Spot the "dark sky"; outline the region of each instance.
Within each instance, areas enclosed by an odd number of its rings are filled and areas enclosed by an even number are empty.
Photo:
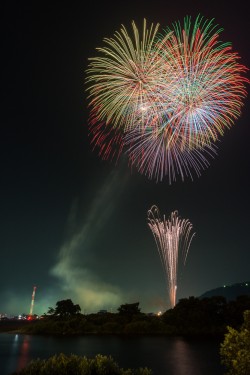
[[[94,55],[96,47],[102,46],[103,37],[112,37],[123,23],[129,30],[132,20],[140,27],[145,17],[149,23],[159,23],[164,27],[188,14],[194,17],[200,13],[206,18],[213,18],[224,30],[221,34],[221,40],[232,42],[233,49],[239,53],[243,64],[250,67],[250,31],[249,14],[246,1],[163,1],[94,2],[82,3],[52,1],[49,5],[42,1],[28,2],[6,1],[1,4],[1,147],[1,151],[0,268],[0,313],[15,314],[29,312],[33,285],[37,286],[34,313],[44,313],[59,300],[69,298],[80,305],[83,312],[95,312],[101,309],[116,311],[120,304],[138,302],[143,312],[169,309],[168,291],[164,273],[153,237],[147,225],[147,210],[155,203],[166,216],[176,209],[182,218],[188,218],[193,225],[196,235],[191,245],[186,264],[178,282],[177,299],[192,296],[198,296],[208,290],[224,285],[250,280],[249,218],[250,204],[249,194],[250,164],[249,144],[250,132],[250,114],[249,95],[245,101],[241,116],[225,134],[218,146],[218,155],[199,178],[179,180],[170,186],[167,181],[156,183],[123,165],[101,160],[91,148],[87,128],[88,112],[84,81],[88,58]]]

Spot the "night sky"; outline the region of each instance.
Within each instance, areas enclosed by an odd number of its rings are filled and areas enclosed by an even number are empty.
[[[153,236],[147,224],[147,211],[155,203],[167,217],[174,210],[178,210],[180,217],[189,219],[196,233],[190,248],[185,268],[179,276],[177,299],[199,296],[208,290],[222,286],[250,280],[249,216],[250,206],[249,192],[250,168],[249,140],[250,136],[250,104],[247,96],[241,117],[226,131],[218,146],[218,154],[199,178],[181,180],[169,185],[167,180],[157,183],[129,168],[123,160],[117,164],[99,159],[97,151],[92,151],[87,125],[89,111],[84,82],[88,59],[96,54],[95,48],[103,45],[103,38],[112,36],[123,24],[130,30],[132,19],[140,29],[144,17],[150,24],[159,22],[162,28],[187,15],[195,17],[200,13],[206,18],[213,18],[224,30],[220,35],[223,41],[232,42],[233,49],[241,55],[241,63],[250,68],[250,26],[247,2],[242,0],[233,3],[226,1],[157,1],[95,2],[81,3],[52,1],[49,5],[42,1],[30,2],[6,1],[1,4],[1,148],[0,269],[0,313],[14,314],[29,313],[33,285],[37,286],[33,313],[42,314],[59,300],[70,298],[74,303],[78,303],[85,314],[104,309],[115,312],[121,304],[139,302],[142,312],[164,311],[170,307],[166,281]]]

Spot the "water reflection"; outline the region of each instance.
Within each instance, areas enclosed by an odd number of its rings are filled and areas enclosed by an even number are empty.
[[[171,365],[171,374],[176,375],[176,374],[181,375],[203,375],[208,372],[213,373],[217,372],[218,368],[213,361],[207,361],[208,354],[213,358],[217,358],[217,363],[219,363],[219,354],[218,343],[214,341],[210,341],[188,340],[181,338],[176,338],[172,340],[172,344],[169,348],[166,359],[168,366]]]
[[[29,360],[30,344],[30,337],[26,335],[23,337],[22,338],[23,340],[21,345],[20,352],[18,360],[17,369],[19,371],[24,367],[26,366]]]
[[[219,375],[223,374],[219,359],[218,342],[214,342],[207,340],[186,340],[180,337],[174,337],[170,338],[162,337],[125,337],[109,336],[105,337],[93,336],[84,336],[72,338],[62,338],[42,336],[37,336],[17,334],[0,334],[0,375],[9,375],[15,371],[19,371],[29,363],[33,359],[39,358],[44,359],[61,352],[68,354],[86,355],[88,357],[92,357],[97,354],[110,355],[124,368],[129,368],[150,367],[155,375]]]
[[[19,371],[24,367],[25,367],[30,359],[30,337],[27,335],[14,334],[16,335],[13,335],[12,342],[11,342],[9,354],[7,355],[8,361],[6,361],[6,372],[9,373],[13,372],[14,370]],[[8,335],[8,337],[12,337],[12,335]]]
[[[13,365],[13,361],[17,362],[16,361],[17,356],[18,358],[19,341],[19,336],[20,335],[17,334],[13,335],[13,339],[12,341],[11,348],[9,358],[9,359],[6,365],[6,369],[9,373],[11,370]]]
[[[173,340],[173,344],[169,353],[168,360],[167,358],[168,362],[171,361],[171,365],[173,369],[173,373],[175,374],[182,375],[186,375],[190,374],[191,375],[194,373],[197,375],[199,375],[197,367],[197,356],[195,357],[193,352],[190,346],[187,342],[180,338]],[[195,363],[195,369],[193,368]]]

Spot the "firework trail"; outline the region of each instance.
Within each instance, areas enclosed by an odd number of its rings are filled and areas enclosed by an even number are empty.
[[[178,22],[165,29],[165,33],[159,38],[162,52],[165,56],[169,80],[164,87],[163,93],[169,100],[167,107],[168,117],[166,123],[166,129],[170,132],[170,137],[179,138],[180,133],[184,148],[188,144],[191,148],[217,141],[218,137],[223,135],[225,128],[230,128],[240,115],[244,100],[247,94],[245,86],[249,80],[243,76],[248,69],[238,62],[240,58],[238,54],[232,51],[231,43],[225,43],[219,40],[219,35],[222,29],[213,24],[213,20],[204,20],[203,16],[198,16],[193,25],[188,15],[184,20],[183,26]],[[165,34],[169,34],[169,38],[164,38]]]
[[[91,144],[93,150],[98,149],[98,155],[104,160],[108,160],[113,161],[113,159],[117,163],[121,155],[124,148],[124,138],[120,130],[106,125],[104,122],[96,123],[93,114],[92,115],[89,124],[89,134],[91,137]]]
[[[178,263],[179,253],[181,252],[183,263],[185,264],[190,245],[195,233],[192,234],[192,224],[186,219],[181,219],[178,215],[178,210],[171,213],[170,219],[166,219],[164,215],[162,220],[158,207],[154,205],[148,210],[148,225],[153,234],[164,270],[167,278],[169,295],[171,308],[175,306],[176,302],[177,280]]]
[[[158,116],[158,112],[156,103],[161,103],[161,85],[166,75],[165,65],[160,52],[156,45],[156,37],[159,27],[158,23],[155,27],[152,23],[149,28],[147,28],[146,20],[144,20],[143,27],[142,38],[134,22],[132,22],[133,38],[130,37],[126,28],[122,25],[120,32],[116,32],[113,38],[104,38],[105,46],[96,50],[104,56],[89,58],[90,63],[86,71],[87,75],[86,82],[88,85],[87,91],[89,91],[89,105],[91,109],[91,116],[98,122],[104,121],[107,126],[119,127],[124,132],[136,126],[143,126],[150,123],[152,124]],[[158,45],[160,49],[162,44],[168,38],[168,33]]]
[[[128,149],[125,151],[128,156],[129,163],[132,167],[135,166],[140,173],[145,175],[150,179],[155,179],[157,182],[163,180],[164,176],[168,176],[169,184],[177,180],[177,175],[181,176],[182,181],[186,175],[193,180],[193,173],[195,172],[198,177],[201,175],[201,171],[210,166],[208,159],[213,158],[217,153],[217,146],[212,144],[204,145],[203,148],[197,147],[191,150],[188,146],[184,149],[182,148],[181,139],[177,142],[166,147],[166,141],[164,135],[159,132],[148,131],[143,133],[137,129],[133,129],[124,136],[123,143],[123,147],[128,145]]]
[[[159,24],[147,26],[145,19],[141,36],[134,22],[132,22],[132,37],[123,25],[113,38],[104,38],[105,47],[96,49],[101,56],[89,58],[86,80],[90,112],[90,132],[92,146],[100,148],[99,155],[105,159],[119,158],[122,153],[127,154],[129,165],[148,177],[161,182],[167,175],[170,184],[179,176],[183,181],[185,177],[192,177],[193,172],[199,177],[202,170],[209,166],[209,159],[216,155],[217,146],[215,145],[240,116],[246,95],[246,84],[250,82],[244,75],[247,71],[246,67],[239,63],[240,56],[232,50],[232,45],[219,41],[219,35],[222,30],[210,20],[206,20],[199,15],[192,24],[191,17],[186,16],[183,25],[178,21],[159,33]]]

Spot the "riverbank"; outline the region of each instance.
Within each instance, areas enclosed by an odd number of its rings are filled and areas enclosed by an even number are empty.
[[[30,321],[22,320],[8,319],[10,320],[0,320],[0,332],[2,333],[6,333],[10,332],[13,333],[18,332],[23,328],[27,327],[31,322]]]
[[[24,335],[45,336],[51,336],[59,338],[71,338],[85,336],[92,336],[107,337],[112,336],[117,337],[121,337],[137,338],[146,336],[147,337],[164,337],[168,338],[175,337],[181,337],[187,340],[193,340],[191,339],[200,340],[216,340],[222,342],[224,338],[224,333],[206,332],[207,333],[201,332],[185,333],[176,331],[172,329],[154,332],[153,330],[145,332],[138,330],[130,331],[122,330],[118,332],[106,331],[101,328],[95,330],[89,331],[74,331],[73,329],[64,331],[63,327],[65,322],[60,322],[62,325],[61,329],[57,324],[57,330],[53,330],[54,324],[52,328],[48,329],[48,326],[43,323],[39,325],[39,321],[13,321],[12,320],[8,321],[0,322],[0,333],[20,334]]]

